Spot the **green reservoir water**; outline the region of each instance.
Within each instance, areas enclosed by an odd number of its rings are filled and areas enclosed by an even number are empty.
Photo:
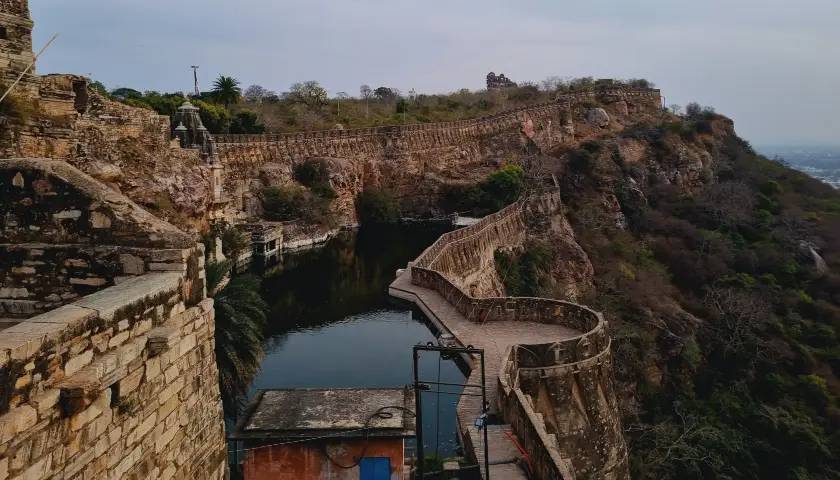
[[[271,308],[262,364],[248,390],[250,398],[259,389],[305,387],[387,387],[402,386],[412,382],[412,345],[436,340],[435,335],[421,312],[388,296],[387,287],[393,279],[397,268],[402,268],[448,229],[427,224],[399,226],[343,232],[322,247],[284,255],[279,264],[264,274],[261,291]],[[455,406],[458,396],[423,393],[425,452],[449,456],[456,452]],[[436,353],[425,353],[421,358],[422,378],[452,383],[463,383],[465,376],[454,361],[438,358]]]

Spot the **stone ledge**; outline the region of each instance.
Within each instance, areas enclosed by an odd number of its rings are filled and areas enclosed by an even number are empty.
[[[148,335],[148,341],[150,356],[156,356],[168,350],[179,343],[181,336],[180,328],[178,328],[171,326],[165,326],[156,328],[150,331]]]
[[[179,286],[182,275],[178,273],[149,273],[144,275],[131,278],[115,286],[107,288],[82,298],[74,303],[74,305],[91,309],[97,311],[100,318],[106,321],[112,321],[116,312],[120,309],[156,295],[177,290]]]

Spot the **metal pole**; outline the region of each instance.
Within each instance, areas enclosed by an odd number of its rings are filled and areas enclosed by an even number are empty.
[[[43,53],[53,42],[58,36],[58,34],[54,34],[51,38],[45,45],[33,58],[32,62],[28,65],[24,71],[20,73],[16,80],[13,83],[4,93],[0,98],[0,102],[2,102],[12,90],[29,71],[33,67],[37,60]]]
[[[487,419],[486,415],[488,410],[487,405],[486,394],[485,371],[485,363],[483,349],[480,354],[481,364],[482,399],[482,412],[485,416],[485,420],[483,432],[485,468],[485,480],[490,479],[489,464],[489,453]]]
[[[416,346],[413,349],[414,390],[415,388],[415,421],[417,461],[415,480],[422,480],[424,475],[424,451],[423,447],[421,393],[421,387],[418,374],[418,364],[419,352]]]
[[[200,67],[196,65],[192,65],[191,68],[193,69],[194,73],[194,83],[195,95],[196,97],[200,97],[200,92],[198,84],[197,73],[197,69]]]

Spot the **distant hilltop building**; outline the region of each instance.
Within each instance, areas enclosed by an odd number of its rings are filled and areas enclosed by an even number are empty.
[[[508,78],[502,73],[497,76],[493,71],[487,74],[486,81],[487,89],[499,89],[506,88],[515,87],[518,85]]]

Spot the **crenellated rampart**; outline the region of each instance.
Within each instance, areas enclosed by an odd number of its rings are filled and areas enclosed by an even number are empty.
[[[555,101],[522,107],[487,116],[459,121],[340,130],[254,135],[214,135],[223,164],[239,167],[246,165],[258,165],[268,162],[288,162],[309,157],[377,157],[392,158],[413,152],[446,147],[512,131],[518,133],[523,123],[528,120],[546,126],[553,123],[558,131],[563,124],[570,120],[568,114],[575,105],[602,100],[615,101],[624,100],[641,108],[660,107],[660,92],[655,89],[623,89],[618,88],[584,91],[559,95]]]
[[[526,449],[531,469],[537,479],[599,478],[612,479],[628,479],[627,455],[612,381],[610,343],[606,322],[601,314],[579,304],[544,298],[504,297],[478,297],[466,292],[463,287],[465,280],[474,274],[477,264],[492,256],[499,247],[521,245],[526,229],[526,213],[535,203],[560,201],[556,192],[535,195],[515,203],[471,226],[445,234],[409,265],[411,284],[436,292],[469,322],[483,326],[504,322],[557,325],[572,333],[540,343],[520,343],[513,341],[499,360],[498,377],[487,381],[498,382],[497,402],[499,411]],[[474,331],[470,341],[476,343]]]

